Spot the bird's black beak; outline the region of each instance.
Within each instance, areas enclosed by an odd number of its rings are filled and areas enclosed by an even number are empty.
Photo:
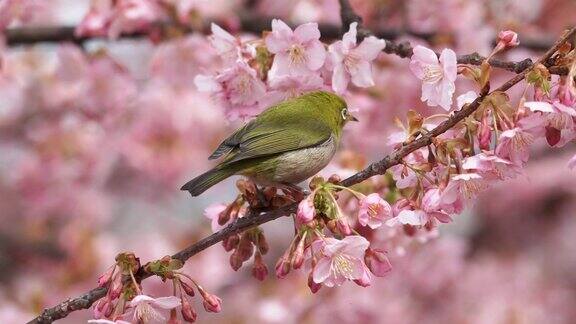
[[[352,115],[349,115],[349,120],[352,121],[357,122],[359,121],[358,118]]]

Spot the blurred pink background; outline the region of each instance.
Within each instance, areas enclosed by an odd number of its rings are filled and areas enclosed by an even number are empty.
[[[226,120],[223,108],[194,87],[193,77],[221,64],[203,35],[195,33],[157,43],[145,38],[85,41],[83,48],[70,43],[45,43],[1,48],[0,100],[0,319],[0,323],[20,323],[31,319],[44,308],[95,287],[97,276],[113,263],[116,253],[133,250],[143,263],[173,253],[211,232],[203,211],[210,203],[231,201],[235,196],[234,179],[229,179],[194,200],[178,189],[185,181],[211,166],[206,157],[241,120]],[[387,277],[376,279],[371,287],[363,288],[351,284],[310,294],[304,273],[292,273],[282,281],[271,275],[262,283],[251,277],[249,266],[234,273],[220,244],[190,259],[185,270],[224,300],[222,314],[200,313],[199,323],[451,323],[572,323],[576,317],[576,217],[576,174],[565,167],[574,150],[573,144],[557,151],[538,144],[524,176],[485,192],[479,201],[451,224],[441,228],[439,237],[424,243],[415,240],[389,252],[394,271]],[[514,29],[527,44],[551,44],[561,31],[575,20],[576,2],[572,0],[425,0],[393,1],[361,0],[351,2],[372,30],[408,30],[401,38],[440,49],[448,46],[460,54],[489,54],[495,34],[501,29]],[[329,169],[338,171],[382,158],[389,150],[385,138],[396,129],[392,119],[414,108],[428,115],[443,112],[420,103],[420,82],[409,72],[407,60],[381,54],[375,76],[376,86],[350,95],[346,100],[357,109],[361,122],[348,129],[343,148]],[[257,1],[252,14],[295,22],[317,21],[340,26],[337,0]],[[89,9],[89,0],[41,0],[9,28],[25,26],[75,26]],[[206,21],[216,20],[229,29],[239,25],[236,14],[248,5],[242,1],[188,1],[190,13]],[[271,269],[291,238],[291,219],[282,219],[263,226],[272,249],[265,259]],[[541,51],[530,45],[506,52],[507,59],[535,58]],[[152,294],[170,291],[170,286],[152,278],[143,285]],[[92,317],[88,310],[74,313],[60,323],[80,323]],[[472,84],[458,83],[457,94],[465,92]],[[510,76],[501,72],[496,82]]]

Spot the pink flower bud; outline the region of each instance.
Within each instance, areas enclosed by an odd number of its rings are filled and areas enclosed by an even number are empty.
[[[378,277],[382,277],[386,275],[390,272],[392,268],[390,263],[387,257],[385,252],[377,249],[368,248],[365,254],[364,260],[366,265],[372,274]]]
[[[250,234],[248,233],[244,233],[241,237],[237,248],[236,251],[241,259],[242,261],[246,261],[250,259],[254,252],[254,247],[250,239]]]
[[[338,229],[338,230],[342,235],[347,236],[352,234],[352,231],[350,227],[346,218],[344,217],[339,217],[336,221],[336,225]]]
[[[224,248],[226,252],[228,252],[236,248],[237,247],[240,240],[239,235],[234,235],[230,236],[222,242]]]
[[[486,123],[483,122],[480,126],[480,128],[478,136],[479,145],[481,149],[485,150],[489,150],[492,136],[492,132],[490,126]]]
[[[258,251],[255,255],[254,264],[252,270],[252,276],[261,281],[262,281],[267,277],[268,273],[268,269],[267,265],[263,262],[262,256]]]
[[[316,212],[314,206],[314,195],[312,194],[305,199],[300,202],[298,206],[296,217],[297,222],[300,224],[305,224],[313,220],[316,214]]]
[[[181,280],[180,279],[180,283],[183,289],[187,295],[193,297],[195,294],[193,287],[187,283]]]
[[[498,35],[498,45],[502,44],[502,46],[507,47],[514,47],[519,45],[518,36],[516,32],[508,30],[504,31],[500,31]]]
[[[242,258],[239,253],[237,248],[230,256],[230,260],[229,261],[232,268],[232,269],[236,271],[242,266],[243,262]]]
[[[293,253],[291,261],[292,267],[294,269],[298,269],[302,266],[304,259],[304,257],[305,237],[302,237],[298,242],[298,243]]]
[[[313,272],[310,272],[309,276],[308,277],[308,286],[311,292],[314,294],[319,291],[323,284],[314,282],[313,277]]]
[[[290,271],[290,263],[287,259],[285,255],[283,257],[279,259],[275,267],[276,276],[281,279],[285,277]]]
[[[222,302],[220,298],[212,294],[206,293],[204,293],[203,296],[204,298],[203,305],[206,311],[211,312],[217,313],[221,311],[221,302]]]
[[[192,323],[196,321],[197,317],[197,313],[196,312],[192,307],[187,298],[181,298],[181,305],[182,305],[181,309],[181,313],[185,321]]]
[[[269,250],[269,246],[265,237],[264,233],[261,230],[258,234],[258,240],[257,238],[259,252],[263,255],[267,254],[267,253]]]
[[[381,226],[385,220],[391,218],[392,214],[392,209],[388,202],[381,198],[378,193],[373,193],[360,200],[359,204],[358,221],[363,226],[369,225],[368,226],[373,229],[377,228]]]
[[[182,322],[178,319],[177,314],[177,313],[176,309],[171,309],[170,312],[170,317],[167,322],[166,324],[181,324]]]

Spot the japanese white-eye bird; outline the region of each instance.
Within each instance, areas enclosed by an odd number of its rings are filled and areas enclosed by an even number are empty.
[[[328,164],[337,150],[341,137],[343,128],[348,121],[358,121],[349,112],[345,101],[335,94],[323,91],[317,91],[284,101],[267,109],[224,140],[208,159],[223,158],[222,162],[207,172],[187,182],[180,190],[189,191],[192,196],[198,196],[214,185],[233,175],[244,175],[257,184],[265,186],[292,187],[316,174]]]

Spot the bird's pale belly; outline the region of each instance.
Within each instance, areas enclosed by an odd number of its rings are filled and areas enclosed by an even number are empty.
[[[282,183],[298,184],[316,174],[326,166],[331,160],[337,149],[337,142],[332,138],[321,146],[308,148],[287,152],[277,157],[274,167],[262,169],[247,175],[258,183],[264,185],[272,185]]]

